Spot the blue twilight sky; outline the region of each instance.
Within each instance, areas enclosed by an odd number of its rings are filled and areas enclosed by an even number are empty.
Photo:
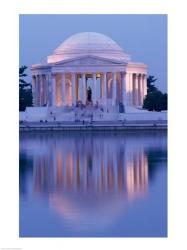
[[[97,32],[102,33],[110,37],[122,47],[126,53],[130,54],[132,61],[138,62],[142,62],[148,65],[150,75],[154,75],[158,79],[155,85],[165,92],[167,92],[167,15],[109,15],[105,14],[101,15],[53,15],[20,15],[20,66],[23,65],[30,66],[31,64],[42,63],[46,63],[47,56],[51,54],[55,48],[59,46],[64,40],[75,33],[82,32]],[[30,70],[28,70],[28,74],[30,75]]]

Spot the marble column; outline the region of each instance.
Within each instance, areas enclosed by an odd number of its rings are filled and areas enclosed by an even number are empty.
[[[99,103],[101,91],[100,93],[100,81],[98,81],[97,74],[96,75],[96,99],[98,102]]]
[[[132,106],[133,104],[133,74],[131,73],[129,73],[129,105]]]
[[[92,95],[93,105],[97,104],[96,103],[96,95],[97,97],[96,92],[97,89],[96,86],[97,88],[96,83],[97,85],[96,78],[96,73],[93,73],[93,86]]]
[[[42,77],[43,79],[43,104],[45,107],[46,103],[46,86],[45,75],[44,73]]]
[[[61,92],[62,102],[62,106],[65,106],[66,104],[66,84],[65,73],[62,73],[61,78],[62,76],[61,85]]]
[[[37,106],[40,106],[40,78],[38,74],[36,77],[36,82],[37,96]]]
[[[43,73],[42,78],[42,82],[43,96],[43,100],[42,98],[43,102],[43,106],[47,105],[46,104],[46,87],[45,76]]]
[[[106,105],[107,103],[107,79],[105,71],[103,74],[103,104]]]
[[[48,76],[46,73],[44,77],[45,81],[45,103],[47,107],[48,105]]]
[[[113,72],[112,75],[112,105],[115,106],[116,104],[116,100],[117,92],[116,89],[117,91],[117,87],[116,84],[117,86],[116,76],[116,72]]]
[[[40,106],[43,106],[44,103],[43,102],[44,97],[43,99],[44,95],[43,82],[43,75],[41,75],[39,76],[40,80]]]
[[[134,90],[135,100],[134,98],[135,102],[134,104],[136,105],[134,106],[138,106],[138,80],[139,74],[135,74],[135,86],[134,84],[135,88]]]
[[[144,99],[147,94],[147,76],[148,75],[144,74],[143,79],[143,87]]]
[[[141,106],[141,74],[139,74],[138,79],[138,106]]]
[[[144,94],[143,91],[144,93],[143,80],[143,76],[141,73],[140,78],[140,104],[142,107],[144,98]]]
[[[100,100],[103,100],[103,74],[100,74],[100,96],[98,96],[102,99]]]
[[[126,105],[129,105],[129,73],[126,73],[125,77],[125,81],[126,93]]]
[[[51,75],[51,80],[52,94],[52,106],[56,106],[56,80],[55,75],[53,72]]]
[[[51,73],[50,73],[48,74],[47,75],[47,106],[52,106],[52,99],[51,95],[52,93],[51,78]]]
[[[83,87],[82,76],[81,74],[79,78],[78,76],[78,86],[79,100],[80,101],[83,103],[83,89],[82,85]]]
[[[86,104],[87,96],[86,81],[86,77],[84,72],[82,75],[82,102],[85,106]]]
[[[76,86],[75,88],[76,82],[76,74],[74,73],[72,73],[72,106],[75,106],[76,104]]]
[[[127,74],[124,72],[121,73],[122,85],[122,101],[124,106],[128,105],[127,104],[127,100],[126,85],[126,80]]]
[[[45,93],[46,97],[45,98],[46,102],[46,106],[48,106],[48,94],[49,94],[48,90],[49,92],[48,87],[48,74],[45,74]]]
[[[34,107],[37,106],[36,103],[36,90],[37,92],[36,85],[36,77],[34,74],[32,77],[32,91],[33,101],[33,105]]]

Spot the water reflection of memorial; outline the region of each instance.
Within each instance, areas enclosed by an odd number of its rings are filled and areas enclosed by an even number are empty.
[[[32,191],[35,197],[39,197],[44,194],[48,199],[48,203],[50,208],[72,225],[78,225],[82,224],[84,229],[88,229],[87,225],[93,225],[90,228],[96,227],[95,222],[97,217],[97,228],[106,226],[122,213],[124,213],[124,209],[129,203],[146,196],[148,190],[149,178],[149,174],[148,155],[146,149],[146,144],[149,148],[154,147],[162,148],[166,146],[152,140],[142,141],[140,138],[136,144],[136,138],[132,137],[108,136],[110,137],[88,136],[80,136],[76,137],[69,137],[47,136],[37,142],[37,136],[30,139],[27,145],[27,138],[21,142],[25,145],[21,145],[32,158],[33,165],[32,174]]]
[[[126,153],[124,147],[119,147],[119,149],[112,148],[110,145],[99,145],[95,145],[83,147],[80,146],[80,150],[69,151],[62,147],[58,147],[56,146],[49,151],[47,155],[40,155],[34,156],[33,167],[33,176],[34,192],[59,192],[63,191],[70,192],[88,192],[94,194],[112,192],[116,193],[121,192],[125,192],[130,198],[139,194],[146,192],[148,184],[148,164],[146,156],[142,150]]]
[[[127,152],[125,145],[112,145],[93,141],[84,146],[84,143],[70,147],[60,144],[55,144],[48,150],[47,154],[39,155],[34,156],[33,181],[34,193],[41,194],[46,192],[49,196],[49,206],[60,215],[71,221],[79,223],[85,221],[90,224],[94,224],[94,216],[100,217],[100,222],[102,226],[112,222],[112,218],[116,216],[127,204],[128,200],[137,197],[146,193],[148,185],[148,165],[147,158],[142,150]]]

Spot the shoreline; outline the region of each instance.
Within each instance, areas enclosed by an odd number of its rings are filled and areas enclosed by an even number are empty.
[[[146,123],[142,123],[136,124],[138,123],[128,124],[118,124],[120,123],[114,124],[96,124],[98,123],[90,124],[57,124],[59,123],[53,124],[45,124],[35,123],[37,124],[32,123],[29,123],[25,124],[20,124],[19,129],[20,132],[28,132],[39,131],[37,132],[44,131],[94,131],[125,131],[146,130],[155,130],[160,131],[158,130],[163,130],[167,131],[167,124],[165,123]]]

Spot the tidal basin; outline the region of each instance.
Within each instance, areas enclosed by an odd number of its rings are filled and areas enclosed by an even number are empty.
[[[162,131],[112,132],[72,132],[20,132],[20,216],[20,224],[19,231],[20,237],[167,237],[167,132]]]

